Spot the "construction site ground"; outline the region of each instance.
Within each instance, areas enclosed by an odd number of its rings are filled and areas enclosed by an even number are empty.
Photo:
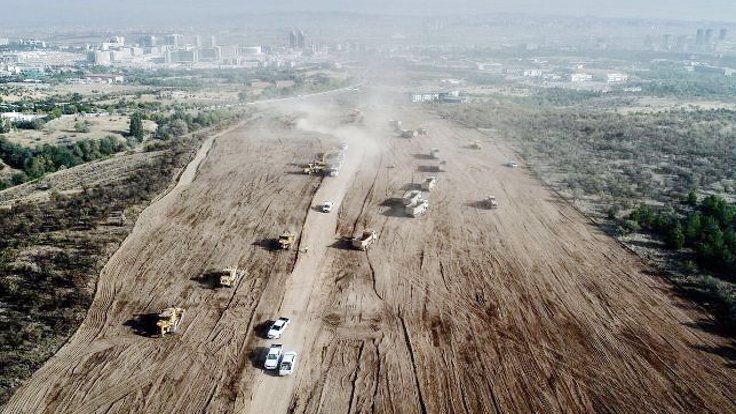
[[[736,413],[736,372],[727,341],[699,327],[705,315],[676,296],[654,271],[542,185],[525,169],[504,166],[513,156],[500,137],[491,138],[415,108],[400,108],[389,115],[409,127],[427,127],[429,135],[409,140],[397,137],[387,125],[390,116],[365,105],[366,126],[336,126],[345,110],[310,112],[310,107],[329,107],[332,97],[303,98],[300,106],[286,100],[261,109],[260,117],[206,145],[175,188],[142,213],[133,232],[102,271],[92,307],[78,333],[15,394],[5,410],[10,413],[216,413],[357,412],[392,413],[609,412]],[[349,145],[340,175],[325,178],[300,174],[300,164],[344,142]],[[396,199],[432,174],[438,177],[425,217],[406,218]],[[264,353],[274,341],[299,354],[294,375],[281,378],[262,369]],[[177,335],[155,338],[155,314],[169,306],[187,309]],[[232,288],[219,288],[202,273],[227,266],[243,267],[248,273]],[[345,239],[366,228],[377,229],[381,238],[366,252],[351,250]],[[281,316],[292,319],[281,340],[264,340],[264,326]],[[297,233],[297,245],[290,251],[274,251],[274,241],[284,229]],[[428,156],[434,146],[448,163],[447,172],[430,172],[437,162]],[[332,214],[320,213],[315,207],[328,199],[336,204]],[[498,199],[499,209],[483,209],[483,200],[491,194]],[[483,150],[472,149],[473,141],[481,141]]]

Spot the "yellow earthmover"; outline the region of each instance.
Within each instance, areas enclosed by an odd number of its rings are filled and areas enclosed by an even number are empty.
[[[157,326],[159,327],[161,337],[168,333],[172,333],[172,334],[176,332],[183,319],[183,315],[185,311],[185,309],[177,307],[171,307],[163,310],[158,316]]]
[[[295,235],[290,231],[286,231],[280,235],[277,242],[278,242],[278,247],[283,250],[289,250],[292,246],[295,240]]]
[[[237,283],[245,274],[245,270],[242,270],[235,267],[232,267],[224,269],[220,272],[219,285],[225,287],[231,287]]]

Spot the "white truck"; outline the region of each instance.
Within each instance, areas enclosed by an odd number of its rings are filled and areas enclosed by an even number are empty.
[[[405,211],[408,216],[414,218],[419,217],[423,215],[428,211],[429,205],[429,201],[425,199],[420,199],[419,201],[413,204],[406,206]]]
[[[290,319],[284,317],[280,317],[280,318],[272,323],[267,334],[268,339],[279,339],[290,322]]]
[[[422,191],[431,192],[435,185],[437,180],[436,177],[432,176],[425,179],[425,180],[422,184],[421,189],[422,187]]]
[[[489,196],[484,200],[484,204],[485,208],[489,209],[493,209],[498,208],[498,203],[495,196]]]
[[[279,373],[278,371],[279,376],[284,376],[292,374],[294,372],[297,358],[297,352],[285,352],[282,357],[281,362],[279,366]]]
[[[406,206],[414,204],[420,200],[422,196],[422,192],[418,190],[412,190],[405,193],[402,198],[402,202],[404,206]]]
[[[438,148],[432,148],[430,152],[430,157],[433,159],[439,159],[439,155],[440,151]]]
[[[282,354],[282,348],[283,348],[282,344],[272,344],[269,350],[264,363],[264,369],[269,370],[274,370],[278,368],[280,359]]]
[[[329,201],[325,201],[324,203],[320,205],[320,211],[324,213],[330,213],[332,210],[334,205],[333,202]]]

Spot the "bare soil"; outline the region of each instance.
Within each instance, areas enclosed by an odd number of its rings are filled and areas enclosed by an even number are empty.
[[[503,166],[512,156],[499,141],[415,110],[391,113],[391,117],[429,130],[429,136],[407,140],[393,136],[381,114],[366,108],[367,127],[322,128],[326,119],[309,117],[294,125],[272,111],[241,129],[216,138],[189,170],[196,172],[142,213],[133,232],[100,274],[95,300],[83,325],[70,341],[14,395],[5,412],[93,413],[272,412],[467,412],[660,412],[736,412],[736,376],[731,343],[702,329],[708,317],[677,297],[655,273],[566,202],[555,196],[525,169]],[[279,342],[300,354],[294,376],[280,377],[262,371],[263,356],[271,341],[262,338],[264,323],[283,315],[293,320]],[[413,220],[397,213],[393,200],[431,174],[438,176],[428,215]],[[338,177],[323,178],[299,174],[298,164],[344,141],[349,144],[343,169]],[[162,338],[150,337],[151,315],[173,304],[187,309],[179,334]],[[198,278],[205,270],[236,265],[248,272],[232,289],[214,287]],[[367,252],[348,250],[343,240],[367,227],[380,231],[379,241]],[[271,241],[287,228],[298,233],[297,246],[291,251],[273,251]],[[414,156],[427,153],[436,146],[448,163],[448,172],[426,173],[437,162]],[[500,208],[486,211],[477,203],[489,195],[496,195]],[[304,117],[302,110],[275,101],[273,109]],[[332,214],[319,213],[313,207],[328,199],[336,204]],[[467,148],[476,139],[484,145],[482,151]]]

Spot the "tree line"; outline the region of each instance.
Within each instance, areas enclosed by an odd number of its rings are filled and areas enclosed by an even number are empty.
[[[10,181],[0,181],[0,189],[19,184],[26,181],[39,178],[48,173],[54,172],[64,168],[74,167],[83,163],[96,160],[122,151],[127,148],[127,144],[112,136],[99,139],[87,139],[78,141],[74,143],[56,145],[46,144],[31,148],[10,142],[5,137],[0,137],[0,159],[11,167],[21,171],[12,176]]]

